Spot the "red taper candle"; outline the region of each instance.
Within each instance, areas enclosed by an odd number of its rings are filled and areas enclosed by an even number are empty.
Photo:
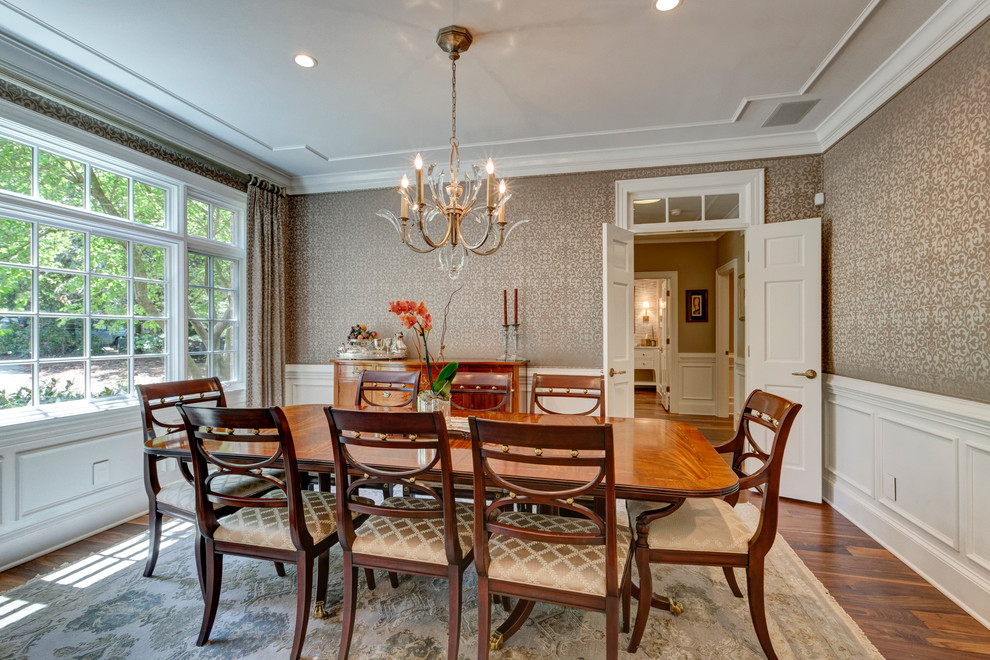
[[[507,308],[507,290],[503,290],[503,309],[504,325],[508,325]]]
[[[514,289],[514,323],[518,325],[518,289]]]

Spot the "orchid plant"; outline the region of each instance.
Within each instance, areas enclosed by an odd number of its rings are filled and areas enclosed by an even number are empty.
[[[449,398],[453,379],[459,366],[457,362],[451,362],[444,366],[435,379],[433,378],[428,344],[428,336],[433,327],[433,319],[424,303],[407,300],[400,300],[389,303],[389,310],[398,315],[403,327],[414,331],[422,342],[427,374],[431,392],[436,396],[444,398]]]

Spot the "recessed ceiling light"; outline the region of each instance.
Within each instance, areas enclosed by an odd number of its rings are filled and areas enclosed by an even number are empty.
[[[316,59],[308,55],[304,54],[297,54],[294,58],[295,63],[300,66],[306,68],[311,68],[315,67],[318,63]]]
[[[668,11],[674,8],[679,4],[680,0],[657,0],[655,4],[656,8],[660,11]]]

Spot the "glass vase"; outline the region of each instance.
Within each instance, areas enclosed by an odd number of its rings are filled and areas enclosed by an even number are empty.
[[[420,393],[417,403],[417,408],[419,412],[441,412],[446,423],[449,423],[451,415],[451,403],[449,398],[437,395],[428,391]]]

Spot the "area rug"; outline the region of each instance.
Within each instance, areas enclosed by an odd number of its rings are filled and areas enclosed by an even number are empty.
[[[225,559],[222,599],[210,643],[199,649],[195,645],[203,608],[194,571],[191,527],[172,522],[154,578],[142,578],[146,535],[29,582],[0,598],[0,658],[160,659],[215,658],[286,658],[291,646],[296,588],[294,571],[280,579],[270,563],[230,557]],[[684,603],[681,616],[653,610],[638,654],[619,653],[621,657],[738,660],[765,658],[752,627],[746,599],[733,598],[720,569],[663,566],[653,568],[656,590]],[[779,535],[768,559],[766,582],[768,622],[776,651],[781,659],[882,658],[876,649]],[[380,573],[377,590],[369,593],[362,578],[351,658],[360,659],[444,658],[446,648],[447,612],[447,581],[402,575],[397,590]],[[604,658],[604,615],[538,603],[527,624],[491,658],[511,660],[544,658],[571,660]],[[311,620],[303,656],[336,659],[341,625],[341,555],[337,549],[332,552],[327,619]],[[465,577],[460,658],[475,658],[477,645],[476,575],[472,569]],[[751,504],[739,504],[740,513],[755,527],[759,513]],[[506,615],[495,608],[493,627]],[[627,644],[628,636],[620,633],[620,646]],[[744,593],[745,577],[736,571]]]

